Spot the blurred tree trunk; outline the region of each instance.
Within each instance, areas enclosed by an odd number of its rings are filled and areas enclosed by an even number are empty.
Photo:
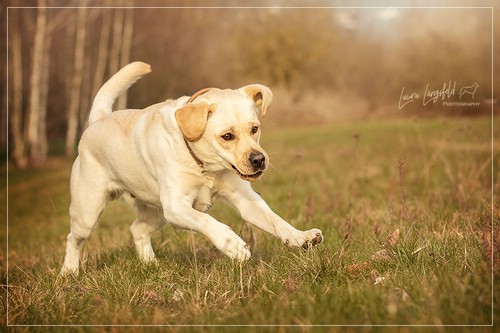
[[[22,54],[22,49],[19,19],[20,21],[19,11],[13,9],[12,14],[12,22],[14,23],[11,38],[11,45],[10,49],[12,62],[11,74],[12,80],[12,107],[10,115],[10,127],[12,138],[12,142],[13,148],[12,155],[14,163],[17,167],[23,169],[27,167],[28,163],[25,140],[23,133],[23,111],[22,104],[23,98],[22,94],[23,90],[23,77]]]
[[[50,70],[50,57],[51,37],[46,34],[43,49],[41,79],[40,83],[41,85],[40,91],[39,106],[39,115],[38,132],[40,133],[38,146],[40,151],[44,157],[43,163],[44,163],[48,154],[48,147],[49,149],[47,134],[47,107],[49,84]]]
[[[89,112],[91,96],[90,97],[91,87],[91,71],[90,71],[92,63],[92,56],[88,55],[84,57],[84,63],[83,68],[87,69],[82,72],[82,84],[80,100],[79,111],[79,131],[76,131],[81,133],[87,126],[88,120],[87,122]]]
[[[7,123],[8,121],[7,111],[7,107],[4,107],[8,101],[8,97],[6,93],[2,93],[4,94],[0,94],[0,128],[0,147],[7,147],[8,139],[8,129],[9,127]],[[7,22],[7,8],[1,5],[0,10],[0,20],[3,22]],[[0,46],[3,50],[7,50],[7,38],[2,38],[0,41]],[[0,68],[0,77],[4,77],[8,74],[8,70],[5,65],[5,67]],[[7,151],[2,150],[2,154]]]
[[[69,106],[71,98],[71,89],[70,89],[72,82],[74,66],[73,61],[70,61],[68,56],[68,60],[65,64],[64,73],[65,71],[64,80],[66,97],[66,105]],[[76,25],[73,23],[76,19],[74,13],[69,20],[71,23],[65,25],[65,42],[69,45],[73,44],[76,29]],[[66,52],[69,53],[71,52]]]
[[[66,156],[73,156],[75,152],[75,147],[78,128],[79,113],[78,110],[80,103],[81,90],[83,73],[84,54],[85,46],[87,8],[82,5],[84,7],[79,7],[77,17],[76,37],[75,46],[74,62],[73,77],[71,85],[71,95],[68,113],[68,126],[66,136]]]
[[[47,120],[43,117],[46,113],[46,110],[41,111],[40,99],[42,92],[41,88],[44,62],[43,58],[45,54],[44,49],[44,45],[46,41],[46,29],[47,17],[46,8],[44,8],[47,4],[45,0],[40,0],[39,4],[34,41],[33,50],[32,71],[31,75],[28,122],[28,137],[30,148],[30,158],[34,166],[39,166],[44,164],[48,153],[40,143],[46,141],[46,132],[40,132],[40,123]]]
[[[124,30],[122,43],[120,63],[120,68],[124,66],[130,62],[130,57],[131,47],[133,34],[134,16],[133,18],[134,13],[134,9],[125,10]],[[126,109],[127,105],[127,90],[118,98],[116,108],[118,110]]]
[[[110,76],[115,74],[119,70],[120,53],[122,46],[123,23],[124,19],[124,9],[115,9],[113,23],[113,36],[109,68]]]
[[[94,98],[103,83],[106,66],[108,55],[108,51],[109,39],[111,28],[111,11],[109,10],[105,10],[102,19],[102,23],[97,54],[94,77],[92,85],[91,98]],[[105,6],[112,5],[108,0],[105,4]]]

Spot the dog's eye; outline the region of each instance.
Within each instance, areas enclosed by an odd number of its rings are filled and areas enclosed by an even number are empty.
[[[228,133],[224,134],[221,136],[223,140],[228,141],[234,140],[235,136],[231,133]]]
[[[254,134],[258,132],[259,127],[257,126],[253,126],[251,130],[251,134]]]

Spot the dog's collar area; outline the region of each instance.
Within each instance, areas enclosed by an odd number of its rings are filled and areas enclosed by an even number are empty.
[[[202,95],[211,90],[215,88],[208,87],[210,88],[204,88],[198,91],[192,95],[186,103],[187,104],[188,104],[194,101],[198,96]]]
[[[192,157],[198,165],[199,167],[203,169],[204,167],[204,165],[202,161],[198,158],[189,145],[188,141],[184,138],[184,141],[189,152]]]
[[[185,137],[184,141],[189,152],[192,157],[202,170],[203,173],[204,171],[204,165],[202,161],[198,158],[191,148]],[[192,95],[186,103],[187,104],[188,104],[192,102],[199,96],[215,88],[205,88],[198,91]]]

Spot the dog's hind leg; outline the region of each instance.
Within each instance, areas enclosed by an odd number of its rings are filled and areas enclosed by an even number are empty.
[[[78,274],[79,270],[80,253],[84,240],[88,238],[95,227],[99,216],[109,201],[110,197],[106,185],[103,181],[103,178],[98,177],[96,171],[92,170],[92,176],[84,175],[81,169],[79,157],[73,165],[71,180],[71,203],[70,208],[71,230],[67,237],[66,252],[63,265],[61,269],[61,274],[65,274],[69,273]]]
[[[152,233],[158,230],[165,225],[166,222],[163,216],[162,210],[137,201],[135,205],[138,216],[137,218],[130,227],[131,232],[133,237],[137,252],[141,260],[145,262],[156,262],[155,255],[151,243],[151,237]]]

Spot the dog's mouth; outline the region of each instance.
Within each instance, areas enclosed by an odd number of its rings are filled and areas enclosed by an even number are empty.
[[[253,174],[244,174],[238,170],[235,166],[231,164],[231,166],[233,169],[238,175],[241,178],[245,180],[252,181],[256,180],[263,174],[264,170],[260,170]]]

